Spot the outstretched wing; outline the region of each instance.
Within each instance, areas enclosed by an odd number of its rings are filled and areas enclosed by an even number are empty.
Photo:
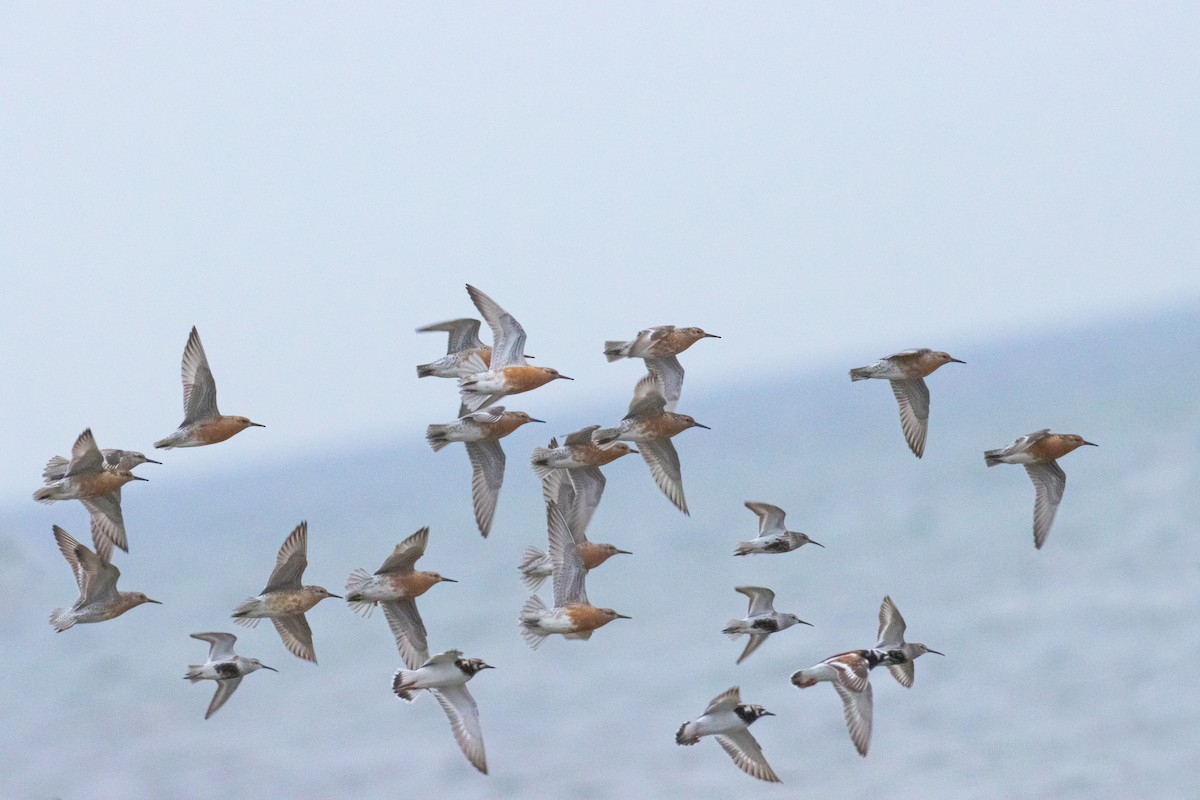
[[[316,663],[315,651],[312,638],[312,632],[304,614],[297,614],[271,618],[274,625],[288,651],[299,658]]]
[[[416,670],[429,659],[426,630],[413,599],[403,599],[392,601],[381,601],[381,605],[396,642],[399,651],[403,660],[409,669]]]
[[[490,367],[493,371],[509,366],[523,365],[527,363],[524,354],[526,335],[524,330],[514,317],[503,309],[485,293],[468,284],[466,288],[473,302],[493,332],[493,343]]]
[[[1049,532],[1064,492],[1066,480],[1066,475],[1054,460],[1031,463],[1024,466],[1036,489],[1033,532],[1036,548],[1041,548]]]
[[[758,779],[769,782],[781,782],[767,762],[758,743],[748,729],[744,728],[736,731],[716,735],[715,739],[741,770]]]
[[[677,452],[669,439],[664,438],[640,441],[639,451],[647,464],[656,483],[665,496],[685,514],[689,514],[682,485],[681,468]]]
[[[375,574],[383,574],[391,572],[408,571],[412,570],[415,563],[422,556],[426,550],[429,532],[429,527],[424,527],[398,544],[391,555],[385,560]]]
[[[482,535],[486,537],[490,531],[504,475],[505,455],[498,441],[494,440],[483,440],[475,442],[466,442],[465,446],[473,468],[472,483],[472,499],[477,525]]]
[[[289,535],[279,550],[275,567],[262,593],[300,588],[302,575],[307,565],[307,521],[302,521]]]
[[[889,595],[885,597],[881,604],[879,615],[879,624],[876,649],[885,650],[895,649],[904,643],[904,636],[906,628],[906,623]]]
[[[193,326],[183,354],[181,370],[184,396],[184,425],[219,416],[216,387],[197,329]]]
[[[899,406],[899,410],[904,436],[912,451],[918,458],[922,457],[926,439],[929,410],[929,391],[922,378],[904,380],[896,379],[889,381]]]
[[[763,536],[774,533],[781,533],[785,531],[785,512],[777,506],[755,501],[746,501],[745,506],[759,517],[758,535]]]
[[[487,773],[486,758],[477,705],[465,685],[457,685],[444,688],[431,690],[449,719],[452,731],[456,741],[469,762],[483,773]]]

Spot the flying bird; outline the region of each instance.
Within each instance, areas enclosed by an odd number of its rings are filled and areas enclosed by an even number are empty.
[[[472,500],[477,525],[484,538],[489,534],[503,481],[506,457],[498,441],[524,424],[545,421],[533,418],[525,412],[508,411],[502,406],[495,406],[469,413],[452,423],[428,425],[426,435],[429,445],[436,452],[452,442],[463,442],[472,465]]]
[[[89,427],[78,437],[72,448],[72,454],[69,460],[57,455],[50,458],[43,472],[45,486],[34,493],[35,501],[50,503],[60,500],[78,499],[89,512],[96,553],[105,561],[110,560],[112,546],[129,551],[121,506],[121,487],[130,481],[147,479],[134,475],[130,470],[139,463],[159,463],[133,451],[99,449]]]
[[[734,589],[749,599],[748,613],[744,619],[731,619],[722,632],[734,640],[743,635],[749,636],[749,641],[736,663],[740,664],[766,641],[770,635],[797,624],[810,625],[793,614],[776,612],[773,605],[775,595],[773,591],[764,587],[748,586],[739,586]]]
[[[873,716],[872,689],[869,680],[869,670],[881,664],[890,665],[902,663],[907,659],[902,652],[892,651],[885,653],[869,650],[855,650],[837,654],[825,659],[812,667],[794,672],[790,679],[794,686],[804,689],[822,681],[831,682],[843,703],[844,716],[851,739],[860,755],[866,757],[870,742]]]
[[[639,331],[633,340],[627,342],[617,341],[605,341],[604,354],[609,362],[625,358],[642,358],[651,374],[658,378],[665,401],[665,409],[673,412],[680,396],[685,371],[676,356],[701,338],[722,338],[697,327],[677,328],[671,325],[653,327]]]
[[[237,624],[253,628],[261,618],[270,618],[289,653],[303,659],[316,663],[311,630],[304,613],[325,598],[341,598],[322,587],[301,585],[301,580],[307,565],[307,522],[301,522],[288,536],[278,552],[276,564],[262,592],[238,605],[232,615]]]
[[[927,431],[930,400],[928,388],[924,381],[925,377],[947,363],[965,363],[944,352],[921,348],[905,350],[886,357],[864,367],[850,370],[851,381],[856,381],[874,378],[889,380],[899,408],[903,434],[913,453],[920,459],[923,455]]]
[[[484,344],[479,337],[480,320],[471,318],[461,318],[417,328],[417,332],[448,332],[447,352],[445,356],[433,362],[416,366],[417,377],[461,378],[473,373],[466,365],[474,354],[485,366],[490,364],[492,348]]]
[[[355,569],[347,579],[345,598],[351,609],[366,616],[376,604],[381,605],[399,651],[406,664],[421,663],[427,658],[427,632],[414,601],[439,582],[458,582],[434,572],[418,571],[414,569],[415,562],[424,555],[428,543],[429,527],[424,527],[397,545],[394,550],[373,575],[362,569]]]
[[[54,609],[50,616],[50,623],[57,632],[62,632],[78,623],[94,623],[112,619],[139,605],[146,603],[162,604],[140,592],[122,592],[117,590],[116,584],[120,574],[118,568],[80,543],[59,526],[53,526],[52,530],[60,551],[72,570],[80,595],[70,609]]]
[[[592,434],[594,443],[603,447],[618,441],[629,441],[638,444],[638,451],[646,462],[657,485],[667,498],[685,514],[689,513],[684,495],[679,457],[670,438],[692,427],[709,429],[689,416],[665,410],[665,400],[656,380],[648,375],[637,384],[628,412],[617,427],[596,429]]]
[[[488,771],[477,704],[465,685],[482,670],[494,668],[480,659],[463,657],[462,651],[451,650],[430,657],[428,652],[413,652],[411,660],[405,655],[408,670],[398,670],[393,677],[392,687],[395,694],[407,702],[415,702],[417,691],[428,690],[437,700],[449,719],[453,735],[464,755],[472,765],[485,775]]]
[[[210,648],[206,664],[189,666],[183,678],[193,683],[203,680],[214,680],[218,685],[205,715],[206,720],[222,707],[240,684],[244,676],[259,669],[277,670],[262,663],[257,659],[241,657],[232,652],[237,637],[230,633],[219,632],[191,633],[192,638],[209,642]]]
[[[226,440],[249,427],[266,427],[243,416],[222,415],[218,409],[215,382],[196,328],[193,327],[185,347],[182,360],[182,377],[185,417],[178,429],[168,436],[154,443],[155,448],[164,449],[209,445]]]
[[[749,726],[762,717],[774,714],[757,705],[741,703],[739,687],[732,687],[712,700],[699,718],[683,723],[676,733],[676,743],[680,745],[694,745],[704,736],[712,735],[740,769],[755,778],[769,782],[781,782],[766,760],[758,743],[749,730]]]
[[[524,352],[526,333],[517,320],[487,295],[468,283],[467,290],[473,302],[493,332],[493,344],[490,364],[476,356],[468,367],[476,371],[458,380],[464,411],[475,411],[499,401],[503,397],[532,390],[556,379],[574,380],[553,369],[528,365]]]
[[[1019,438],[1006,448],[984,451],[985,461],[988,468],[1002,463],[1023,465],[1035,488],[1033,531],[1035,547],[1041,549],[1052,525],[1065,488],[1066,476],[1056,460],[1083,445],[1098,446],[1074,434],[1054,434],[1047,428]]]
[[[785,526],[785,512],[777,506],[755,501],[747,501],[744,505],[758,517],[758,536],[753,540],[738,543],[734,555],[739,556],[762,553],[769,554],[786,553],[810,543],[823,548],[825,546],[809,538],[806,534],[787,530]]]

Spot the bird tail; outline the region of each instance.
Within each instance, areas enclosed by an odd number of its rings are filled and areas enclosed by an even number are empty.
[[[170,435],[153,443],[153,446],[158,449],[171,449],[177,446],[183,437],[178,430]]]
[[[603,446],[616,442],[620,434],[620,428],[601,428],[596,430],[592,434],[592,439],[595,444],[599,446]]]
[[[530,546],[523,552],[519,566],[523,581],[530,591],[537,591],[544,582],[547,576],[534,571],[535,566],[545,558],[545,554],[538,548]]]
[[[545,480],[555,470],[548,465],[548,460],[553,451],[549,448],[537,447],[532,452],[530,462],[532,469],[540,480]]]
[[[415,692],[411,689],[411,685],[415,672],[401,669],[396,672],[393,678],[392,685],[393,692],[399,697],[406,702],[411,703],[415,701],[417,696]]]
[[[363,569],[357,568],[351,572],[347,579],[345,589],[345,598],[352,611],[368,618],[375,605],[373,601],[364,599],[361,593],[372,579],[372,575]]]
[[[251,612],[258,609],[259,601],[257,598],[250,598],[235,607],[232,616],[236,624],[252,628],[257,626],[260,618],[247,616]]]
[[[55,628],[56,632],[61,632],[66,630],[75,624],[75,620],[66,609],[56,608],[51,613],[49,621],[51,625]]]
[[[817,680],[809,676],[806,670],[798,670],[792,674],[790,679],[791,683],[801,689],[810,687],[816,684]]]
[[[731,619],[722,631],[731,641],[735,641],[745,633],[740,628],[742,620],[736,619]]]
[[[849,375],[852,381],[857,381],[871,378],[870,370],[866,367],[861,368],[850,369]]]
[[[1001,457],[1004,452],[1003,448],[998,450],[992,450],[984,452],[985,463],[988,468],[1004,462]]]
[[[521,609],[520,620],[522,636],[532,649],[537,649],[545,639],[547,634],[543,633],[535,627],[540,617],[547,609],[545,603],[535,595],[529,598]]]
[[[417,378],[421,378],[428,377],[434,375],[434,363],[416,365]]]
[[[739,542],[736,546],[734,556],[743,556],[751,554],[754,552],[754,546],[749,542]]]
[[[53,487],[44,487],[33,492],[33,499],[38,502],[43,503],[51,503],[56,500]]]
[[[204,666],[200,665],[189,665],[185,674],[184,679],[188,680],[193,683],[194,683],[204,679],[200,674]]]
[[[604,353],[609,363],[629,356],[629,349],[632,342],[614,341],[609,340],[604,343]]]
[[[68,459],[57,455],[50,458],[46,464],[42,476],[45,481],[50,482],[60,479],[65,476],[68,470],[69,463]]]
[[[675,738],[676,743],[680,745],[690,746],[695,744],[699,741],[699,737],[685,735],[685,731],[689,724],[687,721],[681,725],[677,731]]]
[[[443,424],[432,424],[427,427],[426,434],[426,440],[435,453],[450,443],[446,437],[446,431],[451,426]]]

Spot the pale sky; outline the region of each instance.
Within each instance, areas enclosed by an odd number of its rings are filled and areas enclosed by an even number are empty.
[[[420,435],[425,423],[449,421],[458,405],[452,382],[415,379],[414,366],[442,355],[445,337],[414,334],[415,326],[474,313],[462,283],[476,283],[524,323],[536,361],[575,377],[510,404],[570,430],[572,407],[610,399],[618,417],[638,371],[604,362],[600,344],[653,324],[700,325],[723,336],[688,353],[689,386],[711,388],[764,373],[827,371],[841,381],[847,369],[908,346],[934,346],[968,359],[972,343],[1200,301],[1197,224],[1200,214],[1200,11],[1193,4],[634,4],[6,4],[0,12],[0,261],[0,374],[3,384],[1,503],[26,502],[45,462],[90,425],[101,445],[147,450],[182,419],[179,361],[190,326],[198,325],[219,387],[221,409],[266,423],[219,447],[165,456],[210,471]]]

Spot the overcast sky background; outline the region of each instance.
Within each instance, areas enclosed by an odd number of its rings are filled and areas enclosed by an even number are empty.
[[[457,405],[450,382],[415,379],[413,366],[441,355],[444,337],[413,334],[414,326],[473,313],[462,283],[479,285],[526,325],[530,354],[580,380],[555,384],[512,404],[553,422],[583,398],[610,396],[618,413],[638,372],[632,365],[606,365],[600,344],[654,323],[698,324],[725,337],[688,354],[689,382],[709,388],[773,373],[845,370],[906,346],[936,346],[970,362],[972,343],[1200,301],[1196,219],[1200,218],[1200,12],[1194,4],[1076,5],[553,4],[132,4],[28,5],[0,9],[0,257],[5,277],[0,294],[0,435],[9,465],[0,477],[0,501],[25,503],[46,460],[91,425],[101,445],[149,449],[182,419],[179,361],[190,326],[198,325],[219,386],[221,409],[266,423],[224,445],[166,457],[209,472],[418,435],[426,422],[450,420]]]

